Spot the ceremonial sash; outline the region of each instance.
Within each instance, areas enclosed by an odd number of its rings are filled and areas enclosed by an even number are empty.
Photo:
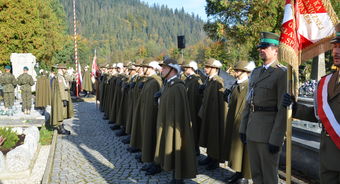
[[[317,93],[318,115],[326,131],[329,135],[333,142],[334,142],[338,149],[340,149],[340,125],[336,118],[335,119],[334,113],[330,107],[328,103],[328,84],[332,75],[328,75],[328,76],[322,78],[319,83]]]

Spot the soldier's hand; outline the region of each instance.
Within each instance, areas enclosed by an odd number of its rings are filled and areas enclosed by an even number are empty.
[[[294,96],[289,95],[291,94],[285,93],[283,96],[282,102],[282,106],[286,108],[293,103],[293,107],[295,104],[295,100]]]
[[[66,100],[61,101],[63,102],[63,106],[66,107],[68,103],[68,101]]]
[[[246,134],[244,133],[239,133],[240,139],[243,144],[247,144],[246,138]]]
[[[231,92],[231,90],[227,89],[224,91],[224,100],[227,102],[229,102],[229,96]]]
[[[202,94],[203,94],[204,91],[206,86],[207,85],[203,84],[199,86],[199,93]]]
[[[155,102],[158,103],[158,99],[159,99],[161,95],[161,91],[157,91],[154,95]]]
[[[144,82],[142,82],[138,84],[139,89],[142,89],[144,85]]]
[[[273,145],[269,143],[268,142],[268,147],[269,151],[271,154],[275,154],[279,152],[280,148],[281,147]]]
[[[135,87],[136,83],[137,82],[132,82],[131,81],[130,86],[131,89]]]

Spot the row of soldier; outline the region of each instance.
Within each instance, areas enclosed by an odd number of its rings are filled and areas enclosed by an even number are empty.
[[[144,163],[142,170],[146,171],[146,175],[153,175],[163,170],[168,171],[172,170],[174,174],[174,183],[182,183],[184,178],[194,178],[197,173],[196,155],[199,155],[199,146],[207,148],[207,157],[197,162],[201,165],[206,165],[206,170],[212,170],[218,168],[220,163],[228,161],[230,167],[237,172],[227,178],[229,183],[247,183],[251,175],[255,183],[278,183],[277,175],[279,152],[283,143],[285,128],[285,109],[281,104],[286,85],[285,81],[286,69],[277,62],[278,42],[279,37],[275,34],[266,32],[261,34],[262,38],[258,46],[261,58],[265,65],[255,69],[252,75],[253,79],[250,84],[248,78],[255,65],[246,61],[239,61],[234,68],[236,81],[230,89],[225,89],[223,79],[219,75],[222,65],[220,61],[212,58],[207,60],[204,64],[205,75],[197,75],[197,62],[185,62],[180,66],[175,59],[166,59],[162,62],[150,61],[141,61],[125,66],[121,62],[116,65],[102,68],[102,75],[97,80],[97,97],[100,101],[100,110],[104,112],[104,119],[109,120],[113,130],[120,129],[116,136],[130,135],[124,142],[130,144],[129,152],[141,152],[137,159]],[[247,98],[246,96],[249,85],[251,89]],[[180,68],[184,70],[182,77]]]

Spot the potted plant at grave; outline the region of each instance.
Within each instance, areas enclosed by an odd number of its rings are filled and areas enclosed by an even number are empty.
[[[24,138],[25,137],[21,135],[20,137],[10,128],[0,128],[0,151],[2,151],[4,155],[5,154],[16,147],[17,146],[23,143]]]

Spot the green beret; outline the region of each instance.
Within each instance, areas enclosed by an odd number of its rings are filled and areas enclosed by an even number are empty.
[[[23,66],[23,70],[27,70],[28,72],[29,69],[26,65],[24,68]]]
[[[5,69],[6,69],[10,70],[11,68],[11,66],[7,65],[6,64]]]

